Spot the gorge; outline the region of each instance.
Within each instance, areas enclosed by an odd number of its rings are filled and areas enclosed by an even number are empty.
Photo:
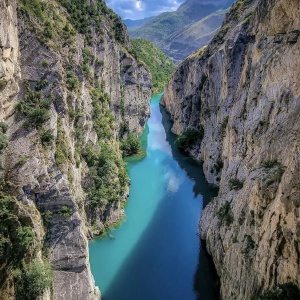
[[[149,69],[136,53],[136,49],[146,49],[142,55],[147,55],[147,43],[141,42],[140,48],[132,47],[126,28],[121,19],[101,0],[0,0],[0,300],[100,300],[103,288],[103,299],[144,299],[146,292],[150,299],[217,299],[212,268],[203,246],[208,249],[220,280],[221,299],[228,300],[299,299],[300,273],[300,134],[300,59],[300,2],[296,0],[236,0],[226,15],[221,28],[208,45],[198,50],[178,65],[162,96],[153,96],[150,119],[150,101],[153,84]],[[136,146],[140,135],[148,155],[140,160],[128,160],[129,180],[124,159],[130,140]],[[128,199],[128,219],[115,231],[111,230],[125,218],[125,207]],[[110,233],[103,240],[95,238],[106,232]],[[174,144],[195,160],[180,153]],[[114,262],[114,253],[121,256]],[[215,195],[210,188],[219,191]]]
[[[141,160],[130,160],[127,167],[131,181],[130,195],[126,207],[126,219],[119,228],[110,232],[105,239],[95,240],[90,243],[90,255],[91,267],[96,283],[100,288],[103,298],[112,300],[165,299],[192,299],[213,300],[218,299],[218,290],[215,285],[217,280],[214,275],[210,260],[206,257],[205,248],[201,247],[197,230],[199,216],[203,207],[214,194],[206,182],[199,165],[189,158],[180,153],[174,144],[175,137],[170,131],[171,124],[168,115],[159,105],[160,95],[154,95],[151,102],[151,116],[142,137],[143,145],[147,152],[147,156]]]

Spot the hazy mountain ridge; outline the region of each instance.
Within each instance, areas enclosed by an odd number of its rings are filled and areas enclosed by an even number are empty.
[[[233,0],[216,1],[212,3],[201,0],[189,0],[180,5],[180,6],[176,11],[163,13],[155,17],[141,26],[134,28],[129,28],[129,33],[131,38],[140,38],[148,40],[152,42],[156,45],[167,55],[175,61],[180,61],[197,49],[207,43],[211,37],[213,32],[222,24],[222,14],[215,15],[216,11],[227,8],[233,3]],[[204,20],[200,24],[196,25],[194,24],[207,16],[211,15],[211,17]],[[209,29],[204,33],[200,32],[204,25]],[[194,40],[197,30],[199,36]],[[189,30],[192,25],[193,27]]]

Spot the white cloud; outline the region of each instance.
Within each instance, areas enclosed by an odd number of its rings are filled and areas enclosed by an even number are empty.
[[[137,10],[143,11],[141,10],[143,10],[142,6],[142,2],[140,1],[136,1],[136,5],[135,5]]]
[[[157,15],[162,12],[176,10],[179,6],[185,0],[107,0],[106,3],[111,8],[124,19],[141,19],[152,16]]]

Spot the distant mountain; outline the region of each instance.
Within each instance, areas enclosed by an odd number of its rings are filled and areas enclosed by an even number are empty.
[[[126,25],[128,28],[141,26],[152,19],[153,19],[153,17],[149,17],[147,18],[135,20],[127,19],[123,20]]]
[[[235,0],[221,0],[217,1],[199,0],[186,0],[176,11],[163,13],[153,18],[141,26],[133,28],[129,28],[129,33],[132,38],[140,38],[148,40],[152,42],[156,45],[167,55],[175,61],[180,61],[197,49],[201,47],[209,41],[222,22],[225,13],[225,9],[229,7]]]
[[[166,84],[169,80],[171,76],[175,69],[175,66],[171,59],[167,56],[158,48],[152,43],[146,40],[140,39],[132,39],[131,42],[133,50],[133,54],[138,58],[138,60],[143,62],[149,70],[152,76],[153,88],[153,93],[158,93],[163,92]]]
[[[174,61],[180,61],[194,52],[201,48],[209,42],[214,36],[218,30],[221,25],[227,10],[220,10],[215,12],[204,18],[203,18],[187,27],[177,31],[168,37],[165,42],[168,47],[169,57],[170,55]]]

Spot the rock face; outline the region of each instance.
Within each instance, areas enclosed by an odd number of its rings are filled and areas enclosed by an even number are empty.
[[[174,119],[173,132],[180,135],[190,128],[197,129],[204,128],[204,136],[201,142],[196,143],[190,151],[192,155],[203,162],[203,168],[208,181],[219,186],[219,194],[205,209],[202,215],[200,227],[201,238],[206,239],[208,251],[212,256],[221,280],[221,293],[223,299],[248,299],[280,284],[291,282],[300,286],[300,229],[300,183],[299,176],[300,88],[299,84],[300,66],[299,56],[300,52],[300,3],[296,0],[255,0],[251,1],[237,1],[227,15],[221,29],[210,44],[180,64],[168,85],[162,101]]]
[[[150,111],[149,104],[152,83],[150,74],[130,53],[130,44],[126,30],[116,15],[101,1],[83,1],[79,4],[82,10],[82,16],[91,6],[91,11],[98,9],[97,22],[86,24],[87,28],[83,33],[83,25],[78,25],[68,1],[15,1],[0,0],[0,120],[8,125],[7,135],[8,143],[3,154],[3,172],[0,179],[13,185],[13,191],[9,193],[15,197],[24,205],[33,208],[37,215],[29,215],[36,235],[54,270],[53,293],[47,290],[42,299],[100,299],[100,294],[94,283],[88,260],[88,238],[94,233],[101,233],[107,227],[119,222],[124,215],[124,202],[128,193],[128,184],[119,146],[118,137],[125,137],[130,132],[141,134]],[[1,266],[0,299],[14,299],[14,291],[9,270]],[[109,199],[96,193],[103,186],[114,187],[116,194]],[[109,160],[110,173],[101,165],[92,165],[103,154],[105,150]],[[35,255],[40,256],[42,251],[37,251]]]

